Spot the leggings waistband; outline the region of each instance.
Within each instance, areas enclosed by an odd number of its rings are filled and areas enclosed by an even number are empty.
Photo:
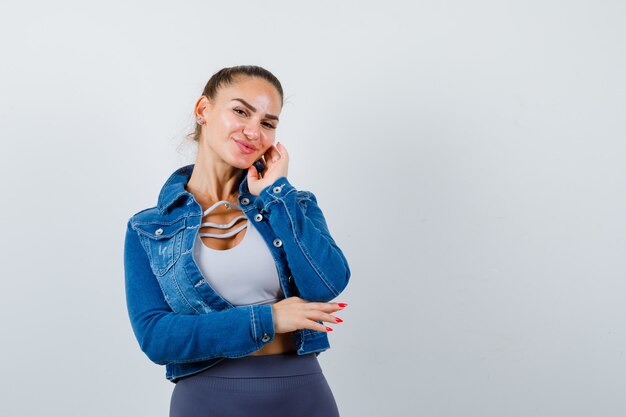
[[[285,353],[269,355],[250,355],[239,358],[226,358],[219,362],[215,365],[191,377],[217,377],[240,378],[250,378],[279,377],[323,373],[315,353],[311,353],[303,355],[299,355],[295,352],[287,352]]]

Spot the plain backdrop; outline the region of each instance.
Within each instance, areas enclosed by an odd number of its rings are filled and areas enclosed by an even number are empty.
[[[348,288],[336,300],[349,304],[319,359],[343,417],[396,416],[488,417],[621,416],[626,415],[626,303],[626,217],[626,53],[626,6],[622,0],[430,1],[213,2],[209,1],[2,2],[0,6],[0,49],[2,289],[1,398],[3,416],[167,416],[173,384],[165,379],[165,368],[148,361],[131,331],[124,298],[123,247],[126,222],[137,211],[155,205],[161,185],[176,168],[193,162],[194,150],[183,137],[193,129],[192,108],[209,77],[222,67],[244,64],[263,65],[281,80],[286,98],[277,135],[290,152],[289,180],[299,189],[314,191],[335,239],[349,260],[352,276]]]

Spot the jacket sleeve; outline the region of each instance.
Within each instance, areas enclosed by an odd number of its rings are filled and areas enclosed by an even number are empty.
[[[274,325],[271,304],[239,306],[222,311],[196,315],[175,313],[166,302],[158,282],[150,266],[148,256],[141,244],[137,233],[128,222],[124,247],[125,289],[127,309],[133,331],[142,351],[155,363],[162,365],[175,362],[192,362],[219,357],[240,357],[245,356],[261,348],[274,339]]]
[[[325,218],[318,204],[316,196],[311,191],[299,191],[283,176],[261,191],[259,197],[262,201],[264,211],[268,212],[268,221],[275,234],[283,243],[288,264],[301,298],[311,301],[328,302],[340,294],[348,284],[350,273],[348,262],[329,232]]]

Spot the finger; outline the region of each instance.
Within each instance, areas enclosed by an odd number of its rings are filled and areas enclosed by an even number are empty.
[[[327,322],[335,324],[337,323],[344,322],[341,319],[337,320],[338,318],[330,314],[319,312],[319,313],[312,317],[308,317],[309,319],[313,319]]]
[[[273,146],[270,146],[264,153],[263,155],[266,161],[270,161],[271,160],[270,155],[271,157],[271,153]]]
[[[337,304],[339,303],[333,303],[313,302],[309,302],[307,306],[311,309],[320,310],[324,312],[330,313],[344,309]]]
[[[267,168],[266,172],[269,172],[272,168],[275,162],[273,161],[272,154],[272,147],[271,147],[267,149],[263,155],[263,156],[265,163],[266,168]]]
[[[333,330],[329,330],[326,328],[328,327],[324,325],[312,320],[308,320],[305,325],[304,327],[309,329],[324,332],[328,332]]]
[[[248,177],[248,181],[253,180],[258,180],[259,178],[259,174],[255,166],[253,165],[251,165],[248,170],[247,177]]]
[[[275,146],[274,145],[270,147],[267,152],[268,156],[267,159],[273,162],[276,162],[281,159],[281,154]]]
[[[278,141],[276,145],[277,150],[281,153],[280,154],[286,157],[288,157],[289,156],[287,150],[283,144],[281,143],[283,142]]]

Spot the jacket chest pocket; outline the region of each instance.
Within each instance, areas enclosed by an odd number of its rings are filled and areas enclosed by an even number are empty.
[[[161,222],[139,223],[135,224],[135,228],[139,233],[140,239],[149,257],[151,267],[155,275],[160,276],[164,275],[172,266],[177,261],[181,254],[183,232],[186,226],[186,218],[184,217],[178,220],[170,222]]]

